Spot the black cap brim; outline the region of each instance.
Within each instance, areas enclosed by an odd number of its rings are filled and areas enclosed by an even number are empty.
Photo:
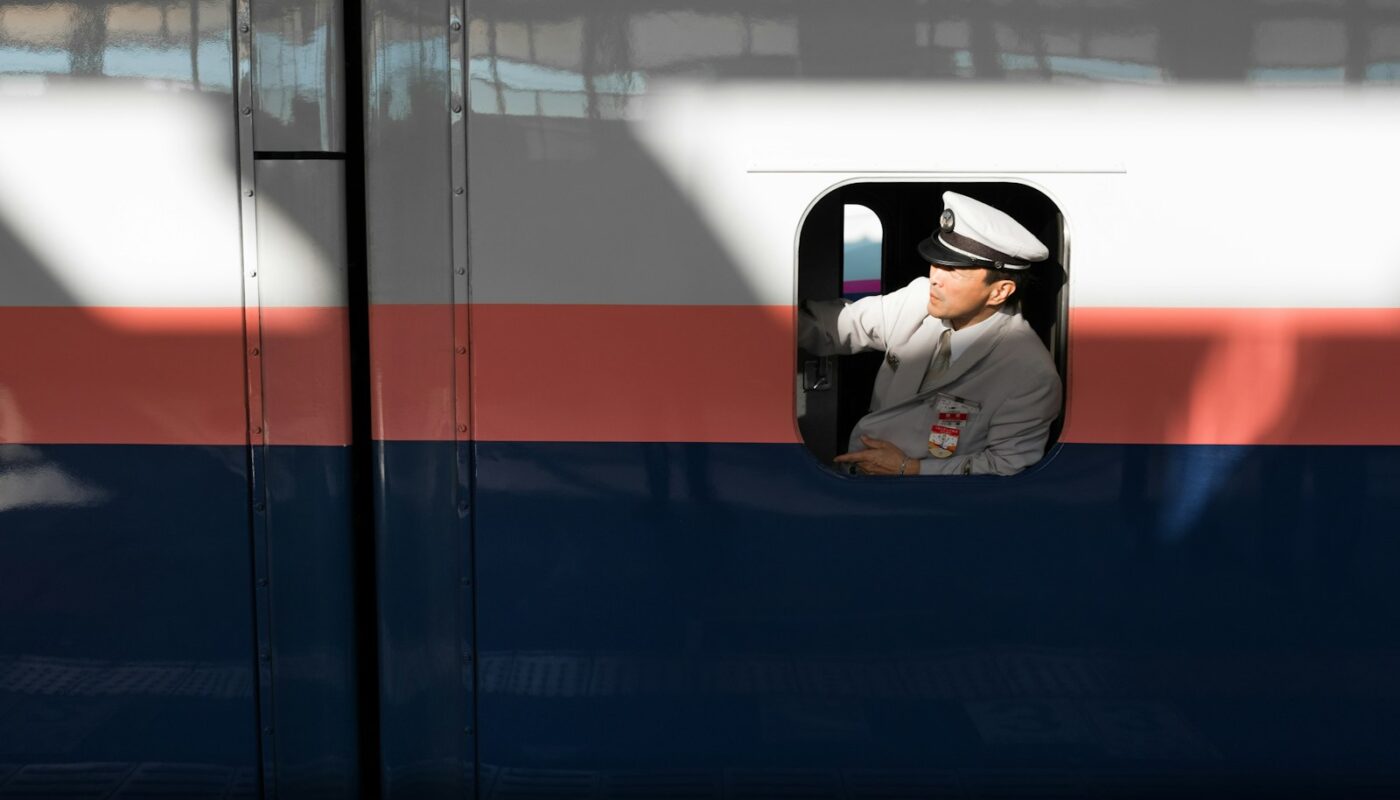
[[[953,250],[948,247],[935,235],[920,242],[917,248],[919,253],[928,263],[951,267],[963,267],[972,268],[993,266],[991,261],[975,258]]]

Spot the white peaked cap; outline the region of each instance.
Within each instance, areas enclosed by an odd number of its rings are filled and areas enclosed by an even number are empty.
[[[949,190],[943,194],[944,208],[939,229],[919,245],[919,252],[931,263],[959,267],[995,267],[1012,270],[1028,269],[1033,263],[1046,260],[1049,255],[1048,248],[1022,225],[1005,213],[987,204]]]

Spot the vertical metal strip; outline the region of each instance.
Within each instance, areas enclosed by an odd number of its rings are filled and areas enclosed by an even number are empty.
[[[253,128],[254,88],[252,69],[253,32],[250,0],[235,0],[235,33],[237,61],[237,128],[243,282],[244,334],[247,399],[250,497],[252,520],[259,740],[263,797],[276,797],[273,709],[273,661],[272,657],[265,435],[266,417],[264,408],[260,289]]]
[[[473,464],[471,438],[473,429],[471,396],[470,301],[468,262],[469,231],[467,181],[467,17],[466,0],[450,0],[448,25],[450,66],[449,113],[451,212],[452,327],[455,458],[455,484],[459,530],[460,648],[463,686],[468,695],[464,704],[463,737],[466,766],[470,771],[467,787],[471,797],[479,796],[477,755],[476,680],[474,553],[472,514],[472,487]]]

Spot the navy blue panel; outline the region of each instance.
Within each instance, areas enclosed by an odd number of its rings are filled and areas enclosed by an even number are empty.
[[[724,791],[761,796],[801,790],[933,793],[939,787],[996,792],[1272,789],[1396,793],[1400,779],[1400,551],[1400,448],[1064,446],[1033,472],[1014,478],[856,479],[826,471],[796,445],[479,443],[476,512],[482,783],[491,795],[583,788],[611,794]],[[385,464],[400,460],[426,451],[385,444]],[[428,574],[433,559],[421,552],[415,566]],[[434,610],[417,591],[418,614]],[[396,533],[427,520],[420,511]]]
[[[381,778],[385,798],[466,797],[473,786],[470,738],[470,671],[463,661],[462,641],[470,635],[470,620],[461,607],[464,585],[468,509],[459,509],[456,488],[458,446],[452,442],[376,442],[375,508],[379,610]]]
[[[273,718],[277,792],[283,796],[353,797],[358,790],[357,694],[352,510],[350,496],[350,450],[344,447],[266,447],[273,668]]]
[[[32,446],[0,445],[0,763],[16,765],[7,787],[45,785],[43,774],[67,775],[65,764],[146,764],[118,772],[122,781],[189,768],[206,776],[210,793],[223,794],[257,776],[251,584],[245,448],[239,447],[100,446]]]

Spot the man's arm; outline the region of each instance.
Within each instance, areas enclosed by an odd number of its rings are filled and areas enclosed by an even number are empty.
[[[887,350],[889,326],[895,322],[916,281],[888,295],[866,297],[852,303],[844,300],[806,301],[799,307],[798,324],[798,344],[802,349],[815,355],[844,355],[873,349]]]
[[[980,474],[1013,475],[1036,463],[1043,457],[1050,427],[1060,409],[1060,383],[1056,375],[1022,394],[1007,398],[996,411],[989,425],[987,447],[976,453],[940,459],[930,456],[920,460],[917,474],[926,475],[949,474]]]

